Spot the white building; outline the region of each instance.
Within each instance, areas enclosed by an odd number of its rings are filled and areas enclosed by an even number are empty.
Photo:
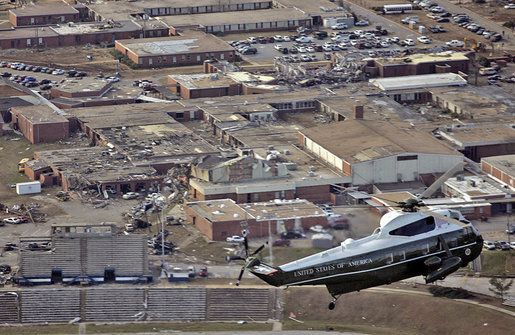
[[[350,120],[301,130],[301,145],[328,164],[339,170],[344,174],[352,177],[352,185],[369,185],[387,183],[418,181],[421,175],[444,173],[455,166],[463,160],[463,156],[458,152],[447,147],[428,134],[417,130],[405,123],[394,124],[384,121],[358,119],[360,120]]]

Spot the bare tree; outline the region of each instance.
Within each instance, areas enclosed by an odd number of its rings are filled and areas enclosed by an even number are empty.
[[[509,290],[513,283],[513,279],[511,279],[508,283],[506,277],[502,277],[504,278],[492,278],[488,281],[492,287],[488,289],[503,300],[505,295]]]

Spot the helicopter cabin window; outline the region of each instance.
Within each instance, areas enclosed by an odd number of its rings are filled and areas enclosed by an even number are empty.
[[[429,216],[425,218],[406,225],[398,228],[389,232],[390,235],[403,236],[413,236],[431,231],[435,229],[435,222],[433,216]]]

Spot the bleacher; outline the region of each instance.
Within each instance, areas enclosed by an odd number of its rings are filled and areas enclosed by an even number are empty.
[[[64,277],[74,277],[80,275],[81,271],[80,264],[78,261],[80,258],[80,243],[79,239],[57,238],[52,240],[53,251],[44,251],[20,250],[20,273],[21,277],[30,278],[35,278],[50,277],[53,267],[61,270]]]
[[[238,289],[230,288],[212,288],[208,290],[208,298],[207,321],[228,321],[230,320],[265,321],[272,318],[271,289],[243,288]]]
[[[128,288],[102,289],[92,289],[86,290],[84,305],[84,319],[89,322],[104,321],[139,321],[145,314],[145,290],[138,288]]]
[[[10,292],[4,291],[0,293],[0,323],[19,323],[18,300],[18,293],[13,291]]]
[[[145,277],[149,276],[147,248],[145,237],[140,235],[118,235],[109,233],[101,234],[93,234],[84,233],[71,235],[57,235],[52,237],[52,249],[48,251],[34,251],[24,249],[20,250],[20,278],[28,280],[35,279],[51,279],[52,269],[61,270],[63,278],[90,277],[104,277],[106,268],[113,269],[115,277]]]
[[[21,309],[21,323],[43,323],[47,322],[52,323],[66,323],[75,318],[80,316],[80,290],[74,289],[47,289],[43,290],[39,289],[29,289],[20,291]]]
[[[176,321],[264,321],[275,318],[281,319],[281,314],[276,310],[279,305],[279,289],[239,288],[174,287],[166,288],[121,287],[113,285],[99,288],[39,289],[25,289],[16,291],[17,296],[9,291],[0,290],[0,323],[66,323],[78,317],[84,322]]]
[[[206,293],[207,291],[205,287],[197,287],[193,288],[152,288],[148,290],[148,320],[171,321],[190,321],[188,320],[202,321],[206,319]]]

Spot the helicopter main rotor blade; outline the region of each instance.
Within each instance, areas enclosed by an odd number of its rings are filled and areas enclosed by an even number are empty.
[[[226,261],[228,262],[232,261],[241,260],[245,261],[246,259],[240,256],[226,256]]]
[[[241,269],[239,274],[238,279],[236,283],[236,286],[239,286],[245,270],[246,266],[244,265]]]
[[[244,238],[244,245],[245,253],[246,257],[249,257],[248,248],[248,240],[246,236]]]
[[[263,244],[250,255],[251,257],[254,256],[260,252],[265,248],[265,245]]]

